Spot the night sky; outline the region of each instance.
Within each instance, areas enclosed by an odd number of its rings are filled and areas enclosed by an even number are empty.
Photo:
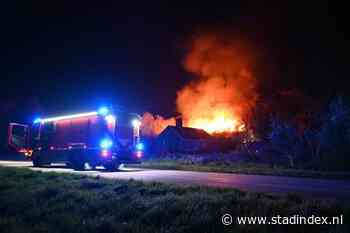
[[[223,30],[247,39],[263,54],[262,77],[266,77],[265,85],[272,89],[295,88],[303,93],[316,99],[326,99],[338,93],[345,93],[349,91],[348,62],[348,42],[349,36],[347,7],[322,3],[305,5],[307,1],[300,3],[256,4],[252,1],[245,1],[225,5],[216,1],[206,4],[187,3],[183,5],[152,1],[141,3],[137,1],[93,1],[93,4],[86,1],[10,1],[1,8],[1,35],[0,44],[1,74],[0,96],[2,121],[17,120],[29,121],[37,115],[47,115],[70,111],[92,110],[103,104],[114,104],[130,111],[141,113],[149,111],[170,117],[175,111],[176,92],[193,78],[183,68],[181,63],[187,48],[187,41],[199,30]]]

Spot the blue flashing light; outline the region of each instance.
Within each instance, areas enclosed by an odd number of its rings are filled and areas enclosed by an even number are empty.
[[[106,107],[101,107],[100,109],[99,107],[98,113],[102,115],[107,115],[109,113],[109,109]]]
[[[110,148],[113,144],[112,140],[108,139],[103,139],[102,141],[101,139],[100,146],[101,148],[106,149]]]
[[[115,123],[116,119],[116,117],[115,116],[110,114],[110,115],[105,116],[105,120],[106,120],[108,124],[112,124]]]
[[[41,118],[37,118],[32,122],[35,124],[40,123],[41,122]]]
[[[140,151],[144,150],[144,144],[142,143],[137,143],[135,147],[136,147],[136,150]]]

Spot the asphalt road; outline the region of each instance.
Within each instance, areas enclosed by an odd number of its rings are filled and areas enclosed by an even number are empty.
[[[159,170],[128,168],[124,168],[118,172],[107,172],[101,169],[86,171],[76,171],[67,168],[62,165],[55,165],[49,168],[33,168],[31,162],[21,161],[0,161],[0,166],[13,167],[26,167],[36,171],[81,174],[91,176],[98,176],[110,179],[132,179],[146,181],[152,181],[185,185],[199,185],[217,187],[224,187],[235,188],[247,191],[275,193],[283,194],[290,193],[301,193],[312,198],[326,198],[350,201],[350,181],[332,180],[328,180],[305,178],[282,177],[274,176],[250,175],[207,172],[176,171],[174,170]]]

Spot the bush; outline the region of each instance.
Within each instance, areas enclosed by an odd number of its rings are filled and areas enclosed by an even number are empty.
[[[348,169],[350,164],[350,160],[349,156],[350,150],[350,124],[349,109],[344,103],[342,97],[336,97],[330,104],[328,110],[324,115],[322,121],[322,125],[317,136],[320,144],[320,156],[322,168],[329,170],[340,169]]]
[[[299,130],[295,124],[277,119],[272,119],[271,130],[269,136],[272,152],[283,158],[287,159],[290,167],[298,167],[318,169],[343,171],[348,170],[350,163],[350,159],[348,155],[350,152],[350,120],[349,109],[344,103],[342,97],[338,97],[331,101],[327,110],[319,119],[313,119],[314,122],[320,122],[318,127]]]
[[[288,163],[291,168],[295,168],[297,160],[301,158],[304,153],[306,148],[304,139],[302,134],[299,132],[297,127],[291,123],[285,122],[278,119],[272,119],[271,130],[269,137],[271,146],[273,151],[278,155],[282,157],[287,159]]]

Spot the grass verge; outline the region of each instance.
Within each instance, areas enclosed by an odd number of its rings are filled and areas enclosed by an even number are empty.
[[[105,233],[124,232],[176,232],[294,232],[348,232],[350,225],[346,222],[350,217],[350,208],[335,202],[304,199],[300,196],[292,194],[283,197],[266,194],[243,192],[232,189],[209,188],[194,186],[187,187],[154,183],[144,183],[137,181],[108,180],[78,175],[36,172],[23,168],[0,168],[0,232],[16,233],[65,232],[101,232]],[[225,213],[229,213],[233,216],[289,216],[296,214],[307,216],[315,215],[320,216],[337,216],[343,213],[345,225],[237,225],[225,226],[221,224],[221,216]]]
[[[155,169],[172,170],[198,171],[203,172],[212,172],[235,173],[241,174],[264,175],[280,176],[299,177],[311,178],[328,179],[333,179],[350,180],[350,172],[328,172],[307,170],[297,169],[292,169],[277,167],[272,168],[265,164],[243,163],[233,163],[227,164],[219,163],[197,164],[184,163],[180,161],[175,160],[157,159],[152,159],[144,161],[140,164],[133,164],[132,167]]]

